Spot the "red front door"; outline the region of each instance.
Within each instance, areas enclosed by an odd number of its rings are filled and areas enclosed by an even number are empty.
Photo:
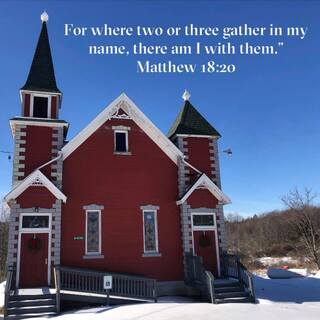
[[[27,288],[46,286],[48,285],[48,233],[21,233],[20,259],[20,263],[19,288]]]
[[[218,275],[217,253],[216,244],[216,236],[214,230],[200,230],[198,231],[193,231],[194,243],[194,250],[195,255],[202,257],[203,263],[207,270],[211,271],[216,278]]]

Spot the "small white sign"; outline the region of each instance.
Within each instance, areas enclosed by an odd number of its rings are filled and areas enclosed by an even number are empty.
[[[106,289],[112,289],[112,276],[104,276],[103,281],[103,288]]]

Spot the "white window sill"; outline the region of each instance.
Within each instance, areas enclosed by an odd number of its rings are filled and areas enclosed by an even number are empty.
[[[151,253],[144,253],[143,252],[142,257],[161,257],[162,255],[161,253],[155,252],[154,253],[150,252]]]
[[[104,255],[97,254],[93,254],[91,255],[85,255],[84,254],[83,259],[104,259]]]
[[[131,155],[131,152],[118,152],[114,151],[114,155]]]

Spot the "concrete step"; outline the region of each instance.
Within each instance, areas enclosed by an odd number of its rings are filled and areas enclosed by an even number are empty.
[[[214,280],[214,286],[215,288],[228,287],[240,286],[240,284],[238,280],[231,280],[225,279],[227,280],[222,280],[218,279],[220,280]]]
[[[221,299],[238,298],[244,298],[249,297],[249,293],[244,291],[240,292],[231,292],[219,293],[215,294],[216,298],[217,299]]]
[[[231,287],[220,287],[216,288],[216,286],[214,289],[215,293],[219,293],[234,292],[242,292],[245,290],[240,286],[233,286]]]
[[[7,308],[8,315],[20,315],[37,314],[41,314],[50,312],[54,312],[56,311],[56,307],[53,305],[49,306],[35,306],[19,307]]]
[[[49,306],[54,305],[56,304],[55,299],[38,299],[36,300],[23,300],[13,301],[9,301],[8,305],[9,309],[11,307],[18,307],[37,306]]]
[[[8,315],[6,318],[6,320],[16,320],[33,318],[42,317],[49,317],[54,316],[57,314],[54,312],[49,312],[47,313],[39,314],[35,313],[37,314],[20,315]]]
[[[221,299],[216,299],[216,303],[218,304],[229,303],[253,303],[252,299],[249,297],[241,297],[237,298],[233,298]]]
[[[53,294],[32,294],[28,295],[10,295],[9,300],[9,301],[14,302],[12,301],[30,300],[34,300],[51,299],[55,299],[55,295]]]

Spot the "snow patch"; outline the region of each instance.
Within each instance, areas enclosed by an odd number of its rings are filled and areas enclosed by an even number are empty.
[[[5,281],[1,283],[0,284],[0,307],[1,309],[4,305],[4,295],[6,282]]]
[[[261,262],[263,265],[268,266],[269,266],[282,263],[289,263],[296,264],[299,262],[298,260],[291,257],[262,257],[257,259],[257,261]]]
[[[228,320],[232,319],[243,320],[257,320],[282,319],[299,320],[303,319],[314,320],[319,320],[320,308],[320,279],[315,277],[307,277],[288,279],[271,279],[255,276],[254,281],[256,292],[256,296],[259,303],[255,304],[248,303],[244,304],[235,303],[215,305],[208,303],[200,303],[194,300],[174,297],[168,297],[160,298],[158,303],[147,303],[118,306],[105,306],[97,308],[85,309],[62,314],[51,319],[64,320],[135,320],[139,319],[148,320],[164,320],[168,319],[173,320],[206,320],[211,319]],[[47,318],[37,318],[40,319],[47,320]]]

